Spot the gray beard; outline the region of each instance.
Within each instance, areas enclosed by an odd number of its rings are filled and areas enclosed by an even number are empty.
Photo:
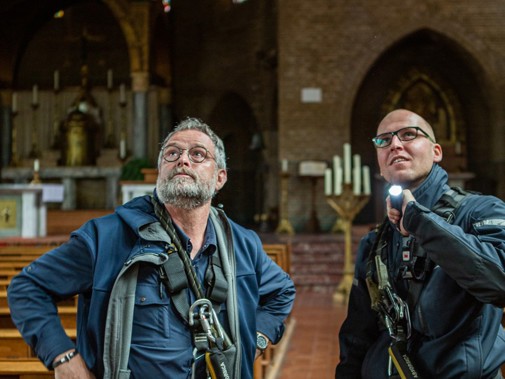
[[[175,170],[164,178],[158,177],[156,185],[157,194],[161,202],[165,204],[169,204],[177,208],[186,209],[188,210],[197,208],[210,201],[214,195],[215,191],[214,191],[217,180],[217,174],[208,182],[201,182],[201,179],[192,173],[188,173],[194,179],[173,177],[173,175],[178,172]]]

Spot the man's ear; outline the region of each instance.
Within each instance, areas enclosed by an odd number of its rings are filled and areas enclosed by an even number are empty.
[[[224,169],[219,169],[218,172],[217,180],[216,185],[216,191],[218,191],[223,187],[227,180],[227,171]]]
[[[433,150],[434,154],[433,161],[437,163],[441,162],[443,157],[443,153],[441,145],[440,145],[436,143],[433,146]]]

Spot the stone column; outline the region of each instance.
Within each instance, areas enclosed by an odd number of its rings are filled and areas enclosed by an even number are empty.
[[[148,128],[147,105],[147,98],[149,86],[149,72],[133,72],[132,75],[133,109],[133,122],[132,145],[132,150],[134,158],[145,158],[147,155],[147,134]]]

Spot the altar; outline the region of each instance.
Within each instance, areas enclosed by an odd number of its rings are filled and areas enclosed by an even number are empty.
[[[60,182],[63,186],[63,199],[61,209],[66,210],[72,210],[77,208],[77,193],[80,180],[88,179],[104,181],[103,192],[93,194],[105,199],[105,208],[112,209],[118,205],[118,191],[121,168],[120,166],[110,167],[86,166],[71,167],[63,166],[48,167],[41,168],[39,172],[39,177],[43,184],[45,181],[54,182]],[[2,170],[1,175],[3,181],[12,181],[16,184],[29,184],[33,177],[33,170],[28,167],[7,167]]]
[[[46,236],[46,206],[43,200],[43,187],[40,185],[0,185],[0,237],[7,237],[16,236],[26,238],[41,237]]]

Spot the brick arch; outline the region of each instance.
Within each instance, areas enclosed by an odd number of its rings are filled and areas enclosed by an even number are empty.
[[[143,21],[138,12],[142,13],[149,10],[149,8],[141,7],[133,8],[131,2],[120,0],[104,0],[103,2],[109,7],[116,18],[120,26],[123,31],[128,48],[131,72],[147,72],[149,69],[149,64],[148,53],[149,45],[147,40],[148,36],[148,25],[143,24]]]
[[[490,127],[489,103],[485,95],[490,92],[485,79],[485,70],[477,59],[453,39],[427,28],[421,28],[403,37],[383,51],[369,67],[367,72],[363,74],[361,82],[356,88],[356,95],[353,99],[350,110],[351,140],[356,153],[361,154],[365,163],[371,165],[373,173],[378,173],[374,150],[369,139],[375,134],[377,125],[384,112],[384,104],[398,84],[399,80],[414,68],[426,72],[432,73],[447,93],[452,93],[459,113],[455,116],[461,125],[468,125],[464,139],[472,141],[468,146],[468,160],[478,155],[478,148],[474,146],[473,141],[478,140],[484,141],[483,137]],[[383,201],[381,196],[382,190],[380,181],[375,181],[376,200],[368,205],[369,209],[362,213],[362,217],[374,214],[376,219],[380,219]]]

